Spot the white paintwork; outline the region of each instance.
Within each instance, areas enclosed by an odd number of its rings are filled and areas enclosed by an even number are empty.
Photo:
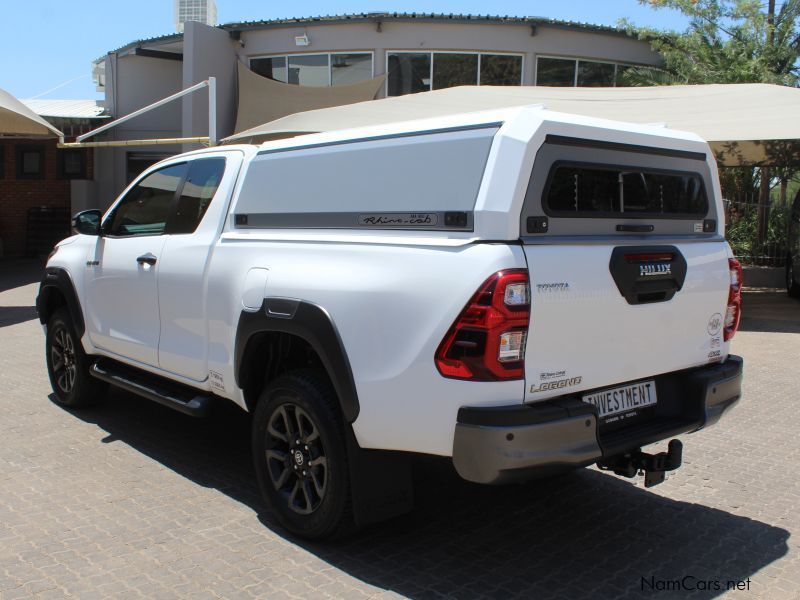
[[[469,131],[447,132],[386,140],[357,142],[343,147],[339,145],[317,147],[293,152],[280,152],[262,155],[254,159],[237,204],[240,213],[383,212],[393,212],[401,208],[408,212],[427,212],[453,210],[469,211],[473,208],[495,129],[490,127]],[[438,175],[452,164],[460,164],[460,177],[456,180]],[[329,185],[336,180],[337,194],[329,194]],[[296,183],[308,178],[302,187]]]
[[[161,330],[158,354],[160,368],[198,382],[205,380],[208,376],[207,359],[207,334],[206,306],[208,299],[206,284],[211,250],[220,233],[228,205],[240,168],[243,154],[238,151],[203,153],[204,157],[224,156],[226,160],[225,172],[218,189],[196,231],[192,234],[166,235],[165,244],[157,266],[159,270],[158,279]]]
[[[263,301],[267,293],[266,285],[269,271],[264,268],[253,267],[246,273],[242,296],[242,308],[246,311],[251,312],[255,312],[259,310],[263,304]]]
[[[136,258],[149,252],[157,257],[161,256],[166,236],[142,236],[125,238],[92,238],[94,245],[84,260],[98,262],[96,266],[86,266],[85,296],[80,300],[86,314],[86,326],[89,337],[95,346],[110,353],[153,366],[158,366],[158,346],[160,327],[157,277],[160,265],[139,264]],[[78,269],[81,265],[74,265],[74,270]]]
[[[721,330],[712,336],[708,331],[708,324],[714,314],[724,315],[729,290],[728,253],[725,243],[711,242],[676,245],[687,261],[687,274],[683,289],[669,301],[651,304],[629,305],[617,288],[608,267],[613,245],[525,246],[532,291],[532,317],[526,348],[526,401],[537,401],[567,393],[613,385],[708,363],[711,352],[720,351],[719,360],[727,356],[729,343],[723,342]],[[531,393],[544,381],[572,380],[579,377],[581,382],[565,388]],[[566,283],[569,287],[561,291],[549,291],[538,284]],[[715,338],[718,345],[711,347]]]
[[[545,397],[525,395],[532,376],[542,368],[564,370],[584,377],[581,389],[615,383],[707,362],[707,317],[724,309],[730,250],[724,242],[685,243],[672,239],[690,263],[685,288],[671,303],[628,307],[608,273],[609,252],[623,241],[527,246],[518,244],[520,214],[536,152],[549,134],[705,152],[713,172],[717,172],[707,145],[690,133],[555,113],[532,106],[311,135],[253,146],[233,146],[187,153],[159,165],[219,153],[242,162],[237,176],[229,170],[199,230],[193,235],[160,237],[159,262],[153,274],[157,276],[161,348],[136,304],[152,289],[121,269],[115,272],[117,286],[97,287],[97,277],[83,264],[102,240],[81,236],[61,247],[49,264],[68,268],[88,317],[100,312],[105,320],[82,339],[87,353],[108,355],[201,389],[211,389],[206,374],[212,370],[225,389],[214,391],[244,407],[243,394],[235,384],[233,354],[237,323],[243,309],[258,310],[263,295],[298,298],[325,308],[342,338],[355,380],[361,412],[352,426],[360,446],[450,455],[457,412],[460,406],[513,404]],[[254,207],[269,190],[246,185],[257,151],[376,137],[375,148],[393,144],[390,135],[496,122],[503,123],[493,141],[475,203],[474,231],[419,231],[332,229],[236,229],[231,222],[240,202]],[[534,287],[531,334],[528,340],[527,381],[476,383],[443,378],[436,369],[433,356],[442,338],[469,298],[490,275],[502,269],[528,267]],[[97,331],[133,331],[138,342],[110,347]],[[570,282],[570,294],[545,296],[535,291],[535,283]],[[332,179],[329,186],[331,206],[337,206],[337,184]],[[717,179],[709,193],[722,209]],[[133,238],[131,246],[157,243],[157,239]],[[104,314],[100,308],[112,298],[120,304]],[[443,176],[458,177],[457,164]]]

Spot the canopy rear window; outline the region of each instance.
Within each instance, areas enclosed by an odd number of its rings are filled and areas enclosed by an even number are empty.
[[[548,215],[563,217],[608,217],[686,218],[695,219],[702,218],[708,213],[708,201],[702,177],[697,173],[648,170],[637,167],[566,163],[556,162],[551,169],[543,197],[543,208]]]

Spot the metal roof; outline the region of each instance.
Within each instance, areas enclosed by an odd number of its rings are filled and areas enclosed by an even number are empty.
[[[287,25],[341,22],[358,21],[447,21],[463,23],[472,22],[498,24],[512,24],[545,25],[594,31],[625,34],[625,30],[616,27],[569,21],[558,20],[535,16],[528,16],[524,17],[505,15],[480,15],[449,13],[418,13],[377,12],[373,13],[363,13],[268,20],[235,22],[218,26],[227,30],[244,30],[253,28],[272,27]]]
[[[447,13],[421,13],[375,12],[373,13],[362,13],[301,17],[281,19],[234,22],[218,25],[218,28],[229,31],[243,31],[255,29],[264,29],[300,25],[328,24],[352,22],[385,22],[389,21],[400,22],[417,22],[446,21],[458,23],[527,25],[532,26],[545,26],[627,36],[626,30],[618,27],[593,24],[581,22],[560,20],[537,16],[481,15]],[[175,41],[182,39],[183,34],[174,33],[165,35],[135,40],[109,52],[122,52],[144,44]]]
[[[105,118],[103,107],[98,105],[95,100],[72,99],[21,99],[20,101],[38,115],[45,117],[87,119]]]

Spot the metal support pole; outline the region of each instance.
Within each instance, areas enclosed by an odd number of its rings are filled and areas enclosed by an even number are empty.
[[[208,144],[210,139],[206,136],[196,136],[198,137],[145,139],[108,141],[94,142],[58,143],[58,148],[96,148],[119,147],[144,146],[172,145],[191,144]]]
[[[209,77],[207,81],[208,83],[208,104],[209,108],[208,143],[209,147],[217,146],[217,129],[216,124],[217,115],[216,96],[216,77]]]
[[[188,88],[133,112],[123,117],[116,119],[112,122],[77,137],[75,141],[80,142],[86,139],[132,119],[146,112],[170,102],[209,85],[209,81],[203,81]],[[208,105],[211,106],[211,100]],[[214,132],[214,137],[217,135]]]

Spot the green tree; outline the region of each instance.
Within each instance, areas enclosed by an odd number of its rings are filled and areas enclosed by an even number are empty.
[[[736,83],[769,83],[796,87],[800,81],[800,0],[785,0],[778,8],[775,0],[769,0],[764,4],[758,0],[638,0],[642,4],[657,9],[672,9],[680,11],[690,19],[685,32],[664,31],[637,28],[627,22],[623,22],[631,34],[648,42],[663,58],[662,68],[636,67],[626,69],[622,76],[623,84],[639,86],[687,84]],[[757,198],[757,219],[739,222],[739,227],[732,227],[728,236],[743,248],[749,244],[748,253],[754,255],[759,247],[784,243],[777,233],[778,215],[786,211],[782,208],[770,216],[770,189],[779,183],[781,206],[786,205],[789,182],[797,172],[797,147],[794,143],[787,151],[780,148],[770,151],[771,166],[728,168],[721,169],[720,176],[724,194],[729,198],[740,200]],[[745,242],[746,237],[752,234],[752,241]]]
[[[640,67],[629,69],[623,74],[623,81],[629,85],[697,84],[718,83],[771,83],[796,86],[800,76],[798,61],[800,57],[800,0],[785,0],[776,11],[776,0],[768,0],[766,6],[757,0],[639,0],[640,3],[658,9],[668,8],[682,11],[689,19],[689,26],[685,32],[676,32],[637,28],[627,22],[622,22],[633,35],[648,42],[664,59],[663,67],[659,69]]]

